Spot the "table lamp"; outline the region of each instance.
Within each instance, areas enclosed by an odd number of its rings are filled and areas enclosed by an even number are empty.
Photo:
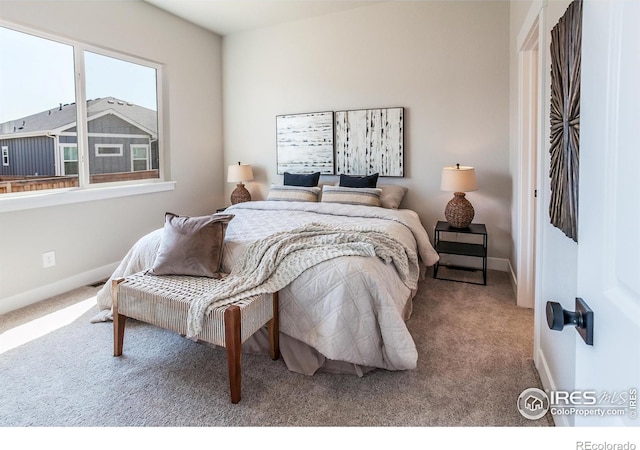
[[[465,198],[465,192],[473,191],[478,189],[474,167],[461,166],[457,164],[454,166],[444,167],[442,171],[441,184],[441,190],[446,191],[454,192],[454,196],[447,204],[445,210],[445,217],[448,223],[454,228],[468,228],[472,221],[475,213],[474,209],[470,202]]]
[[[238,163],[237,165],[230,165],[228,168],[227,182],[238,182],[237,186],[231,194],[231,203],[235,204],[243,202],[251,201],[251,193],[244,187],[243,181],[248,181],[253,180],[253,174],[251,165]]]

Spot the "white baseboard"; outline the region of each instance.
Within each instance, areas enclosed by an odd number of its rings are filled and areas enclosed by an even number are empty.
[[[513,268],[513,267],[508,259],[507,261],[509,264],[509,270],[511,277],[511,281],[512,287],[517,300],[517,291],[518,293],[517,287],[518,283],[517,281],[517,277]]]
[[[543,352],[539,350],[535,358],[536,364],[543,388],[547,393],[550,391],[556,390],[556,385],[551,374],[550,370]],[[565,415],[554,415],[553,418],[554,422],[557,427],[573,427],[572,417]]]
[[[0,314],[4,314],[11,311],[33,304],[51,297],[57,295],[85,286],[110,277],[113,272],[117,267],[119,263],[114,263],[94,269],[57,281],[53,283],[30,290],[4,299],[0,299]]]

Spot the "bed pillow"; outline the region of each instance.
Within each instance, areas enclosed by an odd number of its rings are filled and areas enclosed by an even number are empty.
[[[321,191],[320,187],[291,186],[283,185],[271,185],[269,193],[267,197],[267,201],[290,201],[313,202],[317,202]]]
[[[381,189],[377,188],[354,188],[348,187],[324,185],[322,193],[322,202],[333,203],[340,203],[357,205],[380,206]]]
[[[152,268],[147,272],[152,275],[180,275],[218,278],[222,259],[223,244],[227,227],[234,215],[230,214],[220,214],[197,217],[180,216],[169,212],[165,214],[165,222],[160,246]]]
[[[367,176],[353,176],[342,174],[341,173],[340,178],[339,185],[343,187],[362,188],[376,188],[379,173],[375,173],[375,174]]]
[[[289,186],[295,186],[312,187],[317,186],[319,182],[320,172],[316,172],[312,174],[293,174],[285,171],[283,184]]]
[[[380,201],[383,208],[394,209],[398,209],[408,189],[404,186],[388,185],[380,185],[381,193]]]

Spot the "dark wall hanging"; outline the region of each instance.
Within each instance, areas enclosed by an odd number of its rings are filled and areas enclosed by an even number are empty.
[[[579,154],[581,49],[582,0],[574,0],[551,32],[551,98],[550,121],[550,171],[551,193],[549,209],[551,223],[577,242]]]

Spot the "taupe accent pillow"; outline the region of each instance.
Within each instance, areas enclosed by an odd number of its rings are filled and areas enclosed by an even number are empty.
[[[323,185],[322,202],[372,206],[380,206],[381,189],[377,188],[352,188],[348,187]]]
[[[398,209],[405,195],[408,190],[406,187],[397,185],[379,185],[378,187],[382,190],[380,200],[381,205],[383,208],[394,209]]]
[[[272,184],[266,200],[271,201],[294,201],[317,202],[322,189],[318,187],[310,187],[287,185],[274,185]]]
[[[196,217],[181,216],[169,212],[165,213],[165,221],[161,243],[153,266],[147,273],[154,275],[177,275],[198,276],[218,278],[222,259],[223,244],[228,223],[233,219],[234,215],[230,214],[220,214]]]

